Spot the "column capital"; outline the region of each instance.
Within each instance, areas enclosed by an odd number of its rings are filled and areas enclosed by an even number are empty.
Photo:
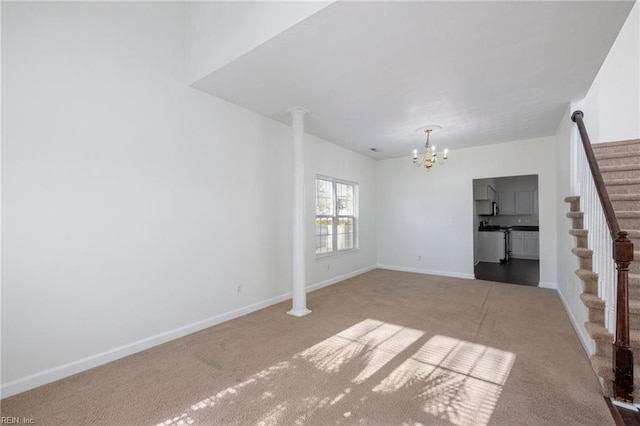
[[[304,117],[304,115],[309,114],[310,114],[310,111],[300,106],[295,106],[290,108],[289,108],[285,111],[289,113],[295,118]]]

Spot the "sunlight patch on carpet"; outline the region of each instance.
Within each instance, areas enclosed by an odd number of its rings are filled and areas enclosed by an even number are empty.
[[[357,357],[361,357],[365,364],[362,370],[352,381],[356,383],[362,383],[397,356],[401,352],[425,334],[421,331],[386,323],[376,320],[368,319],[309,348],[296,356],[311,362],[318,368],[327,372],[338,372],[341,366],[351,361]]]
[[[416,398],[423,401],[423,408],[425,412],[446,420],[455,425],[484,425],[488,423],[515,360],[513,353],[445,336],[434,336],[372,390],[381,393],[393,393],[416,382],[422,387]]]
[[[392,422],[411,424],[429,423],[435,417],[455,425],[487,425],[515,360],[515,354],[494,348],[445,336],[436,335],[428,339],[422,331],[368,318],[296,354],[288,361],[281,362],[255,374],[243,382],[223,390],[190,406],[185,412],[159,423],[165,426],[178,426],[211,422],[267,425],[286,424],[304,424],[311,420],[328,423],[359,422],[381,421],[390,414]]]

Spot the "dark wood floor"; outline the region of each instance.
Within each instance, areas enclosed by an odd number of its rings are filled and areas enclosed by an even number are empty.
[[[510,259],[507,263],[503,264],[486,262],[480,262],[475,266],[474,271],[476,279],[509,283],[532,286],[538,286],[539,280],[539,261],[526,259]]]

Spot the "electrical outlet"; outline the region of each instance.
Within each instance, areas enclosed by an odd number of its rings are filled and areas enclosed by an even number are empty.
[[[242,289],[241,285],[237,285],[236,288],[236,294],[240,294]]]

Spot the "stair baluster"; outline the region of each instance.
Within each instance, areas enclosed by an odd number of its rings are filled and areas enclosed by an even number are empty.
[[[613,346],[614,398],[618,401],[633,403],[633,354],[630,343],[629,322],[628,276],[630,263],[633,259],[633,245],[627,237],[627,233],[621,230],[590,142],[583,120],[584,114],[580,111],[575,111],[571,118],[577,125],[591,173],[602,207],[613,243],[613,258],[615,262],[617,271],[616,302],[616,325],[615,342]]]

